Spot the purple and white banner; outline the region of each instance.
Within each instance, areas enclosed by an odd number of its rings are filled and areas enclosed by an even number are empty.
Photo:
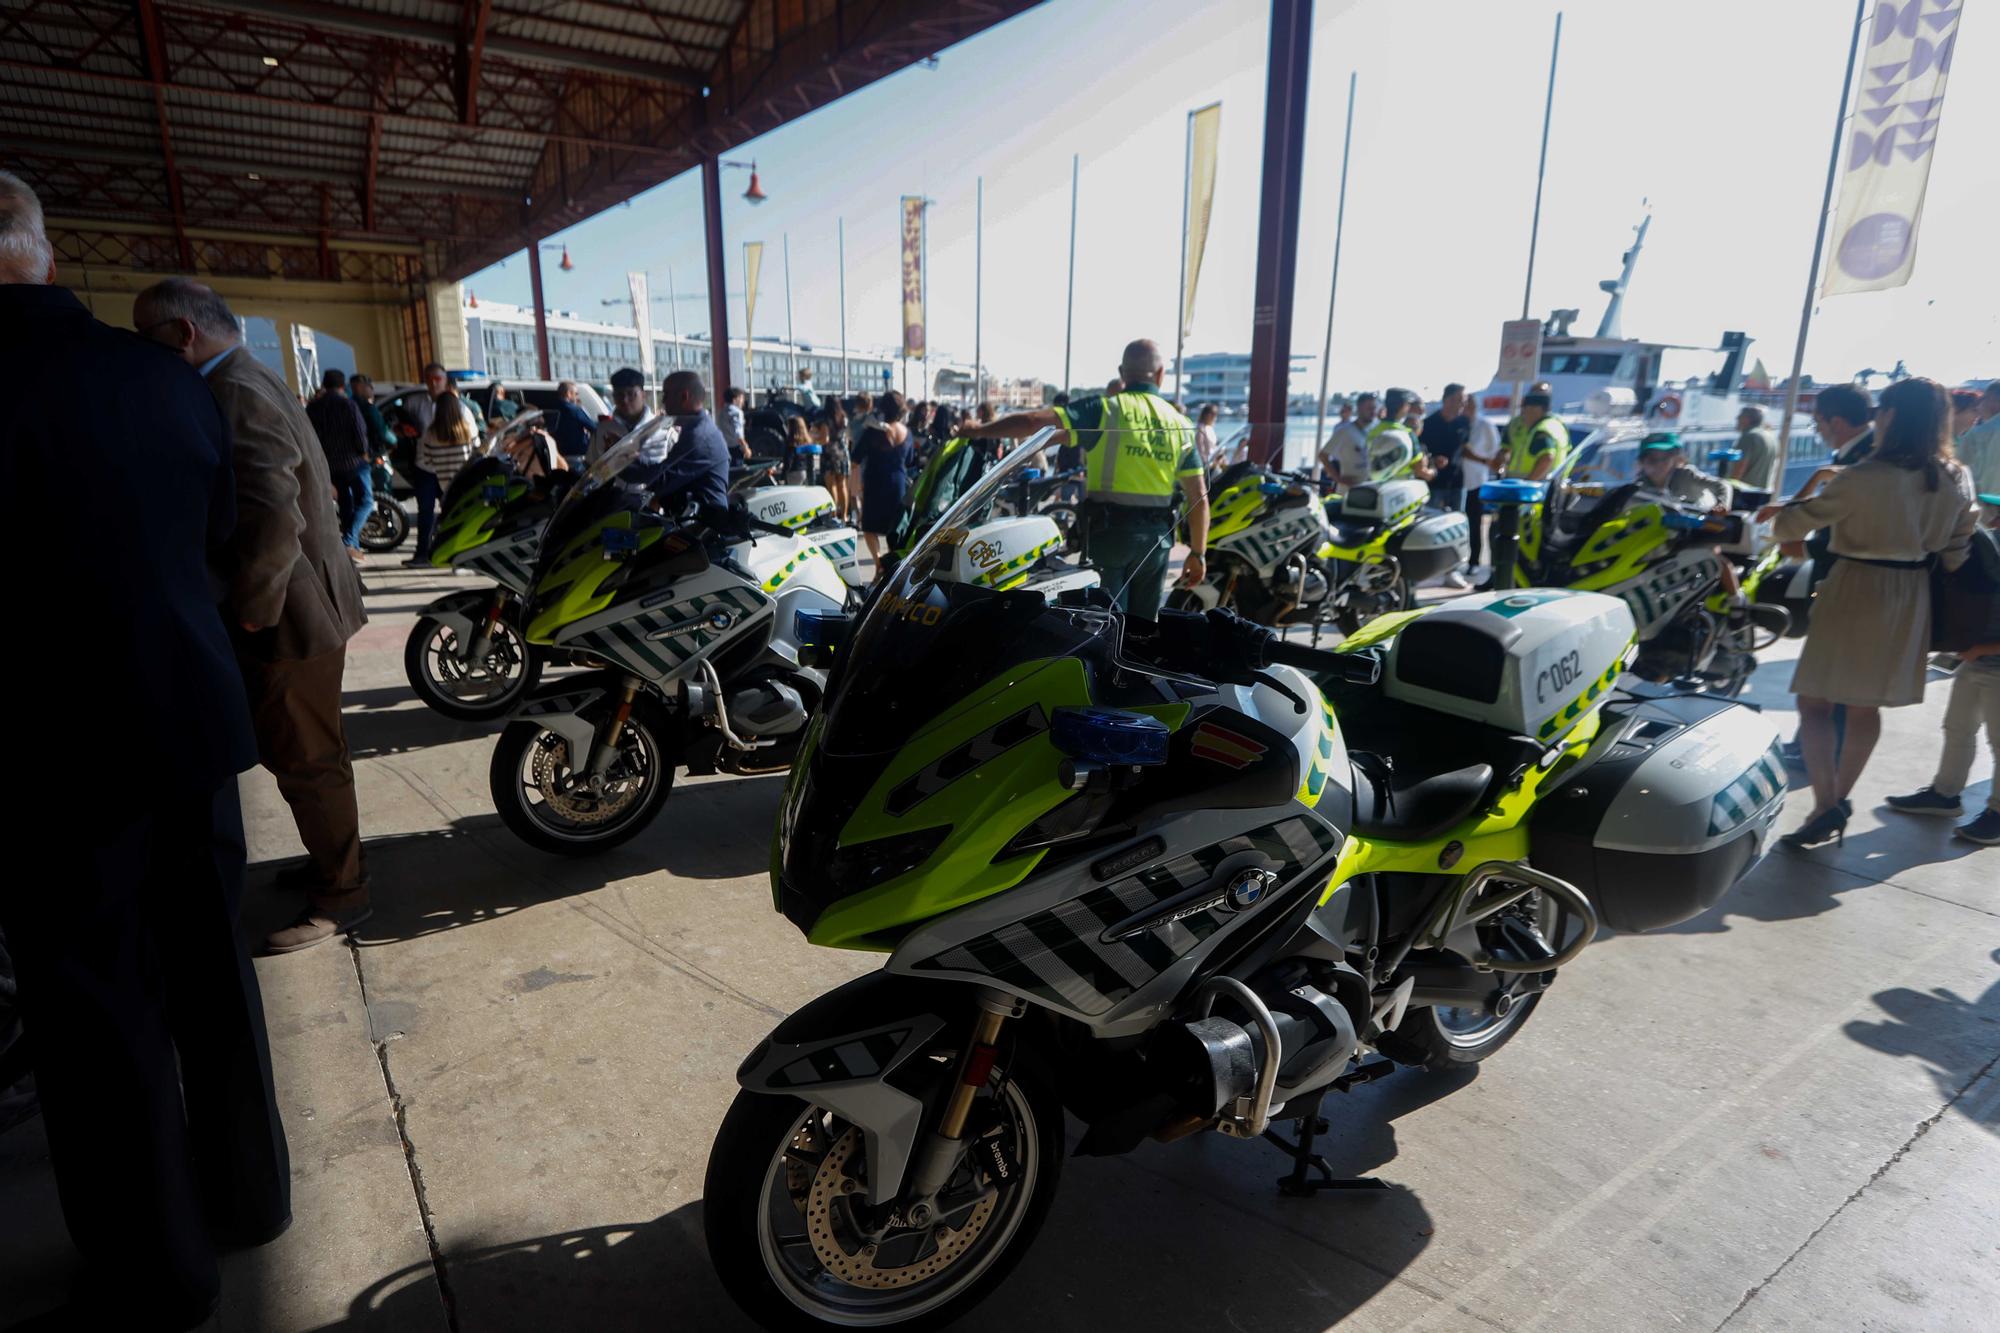
[[[1821,296],[1897,288],[1910,280],[1928,177],[1964,0],[1881,0],[1863,26],[1859,80],[1844,153],[1840,193],[1831,235],[1832,259],[1827,268]]]

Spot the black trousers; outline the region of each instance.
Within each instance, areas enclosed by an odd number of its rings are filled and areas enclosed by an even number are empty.
[[[1469,522],[1469,568],[1475,568],[1482,563],[1484,505],[1477,488],[1469,488],[1465,494],[1464,510]]]
[[[211,793],[163,794],[118,825],[53,829],[65,848],[57,875],[16,880],[0,898],[0,915],[17,971],[22,1022],[29,1042],[60,1199],[69,1231],[89,1270],[89,1299],[130,1309],[129,1327],[184,1327],[211,1304],[220,1288],[214,1236],[268,1234],[289,1214],[289,1156],[275,1096],[260,991],[236,923],[246,851],[234,779]]]

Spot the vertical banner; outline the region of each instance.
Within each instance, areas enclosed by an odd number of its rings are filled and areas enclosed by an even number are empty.
[[[628,272],[628,289],[633,311],[635,328],[639,345],[640,368],[648,386],[656,383],[655,354],[652,337],[648,275],[643,272]]]
[[[1867,22],[1855,114],[1849,124],[1843,173],[1832,233],[1833,261],[1826,269],[1822,297],[1905,286],[1913,269],[1919,224],[1964,0],[1880,0]]]
[[[754,313],[763,246],[762,242],[744,242],[745,301],[745,353],[744,364],[746,389],[751,382],[752,345],[754,336]]]
[[[923,358],[926,354],[926,338],[922,268],[924,201],[921,197],[905,196],[901,199],[901,238],[903,321],[904,326],[903,353],[905,358]]]
[[[1191,333],[1197,286],[1209,228],[1216,181],[1221,103],[1217,102],[1191,113],[1188,171],[1186,233],[1187,239],[1183,307],[1180,313],[1180,335],[1183,339]]]

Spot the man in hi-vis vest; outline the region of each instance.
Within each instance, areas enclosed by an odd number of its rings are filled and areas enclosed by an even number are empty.
[[[1165,364],[1158,345],[1142,338],[1127,345],[1120,365],[1123,392],[1015,414],[974,429],[979,438],[1021,439],[1047,428],[1058,430],[1057,444],[1074,443],[1085,452],[1085,495],[1077,517],[1083,554],[1098,568],[1106,590],[1122,611],[1156,620],[1164,598],[1168,552],[1173,538],[1175,488],[1186,498],[1187,555],[1180,582],[1192,585],[1204,578],[1209,504],[1191,422],[1159,393]]]

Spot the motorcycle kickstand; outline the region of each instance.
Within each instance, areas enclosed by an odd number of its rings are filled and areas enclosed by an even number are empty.
[[[1313,1151],[1314,1138],[1330,1130],[1329,1122],[1315,1113],[1297,1119],[1297,1141],[1288,1140],[1271,1129],[1266,1129],[1261,1137],[1277,1147],[1293,1160],[1293,1170],[1276,1182],[1280,1194],[1289,1197],[1311,1197],[1322,1191],[1386,1191],[1395,1188],[1389,1183],[1373,1176],[1337,1177],[1323,1156]],[[1395,1070],[1394,1063],[1386,1060],[1363,1066],[1330,1085],[1335,1090],[1346,1092],[1359,1084],[1376,1080]]]

